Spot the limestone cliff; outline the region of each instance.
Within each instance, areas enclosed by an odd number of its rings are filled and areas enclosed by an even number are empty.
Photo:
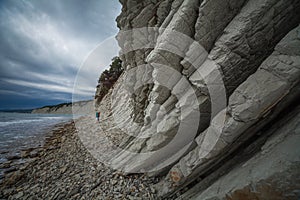
[[[179,195],[185,198],[211,199],[215,198],[240,199],[274,199],[271,194],[278,194],[278,199],[297,198],[299,187],[298,171],[300,158],[300,151],[288,147],[296,147],[300,144],[299,135],[299,108],[297,100],[300,96],[299,80],[300,74],[300,0],[174,0],[122,0],[122,12],[117,19],[120,30],[117,39],[121,48],[120,57],[125,70],[113,88],[100,103],[96,100],[96,108],[105,111],[106,120],[102,123],[104,130],[123,135],[122,149],[112,162],[112,166],[126,173],[147,172],[151,175],[163,176],[161,182],[157,184],[157,191],[161,197]],[[251,175],[251,169],[261,171],[243,181],[237,181]],[[276,179],[276,175],[285,177],[283,183]],[[272,184],[272,188],[268,190],[264,181]],[[278,153],[279,158],[275,158],[276,153],[282,150],[288,153]],[[254,193],[255,188],[261,194]],[[231,185],[227,183],[235,179]],[[273,169],[267,173],[269,167]]]

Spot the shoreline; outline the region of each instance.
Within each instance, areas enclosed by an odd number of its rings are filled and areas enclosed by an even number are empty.
[[[45,199],[89,199],[93,198],[108,199],[158,199],[155,190],[151,187],[160,180],[157,178],[150,178],[143,174],[125,175],[109,168],[92,157],[82,144],[76,132],[76,129],[73,121],[56,125],[50,132],[46,134],[44,145],[38,148],[30,148],[24,151],[22,156],[29,159],[17,166],[13,171],[6,173],[4,178],[0,184],[0,199],[17,199],[19,198],[32,199],[40,198]]]
[[[73,120],[71,120],[67,122],[62,122],[52,126],[52,127],[47,129],[44,134],[44,139],[40,142],[42,143],[34,147],[29,147],[21,149],[14,153],[7,156],[6,157],[6,161],[2,163],[1,162],[0,169],[3,171],[4,175],[3,179],[1,179],[0,184],[0,188],[6,184],[7,179],[12,176],[14,172],[21,170],[21,171],[28,167],[29,165],[37,159],[42,156],[43,152],[48,150],[48,146],[53,143],[53,139],[59,137],[58,133],[60,133],[65,127],[66,126],[73,123]],[[10,152],[1,152],[3,154],[8,153]]]
[[[11,152],[10,150],[0,152],[4,157],[4,161],[0,163],[0,176],[1,174],[0,185],[1,185],[5,176],[10,173],[19,170],[19,168],[21,168],[25,165],[27,165],[39,156],[39,153],[43,150],[47,143],[52,137],[56,130],[63,129],[64,126],[73,122],[73,120],[71,119],[65,122],[60,122],[56,124],[46,128],[42,134],[37,138],[36,144],[32,144],[27,147],[20,148]]]

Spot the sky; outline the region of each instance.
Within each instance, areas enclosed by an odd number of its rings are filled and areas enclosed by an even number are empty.
[[[52,105],[65,102],[71,102],[74,91],[79,99],[92,99],[94,94],[97,83],[97,79],[101,73],[109,64],[112,57],[118,54],[118,46],[112,41],[118,30],[115,20],[120,13],[121,6],[118,0],[40,0],[0,0],[0,109],[22,109],[35,108],[47,105]],[[93,60],[93,67],[87,61]]]

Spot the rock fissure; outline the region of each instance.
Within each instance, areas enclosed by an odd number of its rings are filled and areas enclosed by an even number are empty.
[[[249,168],[245,173],[237,161],[255,160],[255,154],[260,154],[265,141],[272,141],[272,134],[279,134],[277,129],[270,133],[273,124],[290,115],[286,110],[296,105],[291,103],[298,97],[300,71],[299,30],[300,16],[299,12],[300,4],[297,0],[250,0],[246,1],[230,0],[213,0],[209,1],[189,0],[158,0],[152,3],[147,1],[143,3],[130,0],[124,0],[122,12],[117,20],[120,31],[150,26],[158,28],[154,36],[148,28],[147,34],[136,33],[124,38],[118,38],[121,49],[130,49],[134,50],[121,56],[125,70],[125,75],[119,79],[111,94],[116,101],[110,105],[104,100],[98,106],[111,106],[112,119],[118,123],[112,124],[108,123],[104,129],[115,128],[122,130],[125,135],[121,145],[124,150],[140,153],[136,155],[119,154],[115,163],[125,173],[147,172],[153,176],[166,175],[157,186],[158,194],[163,197],[173,197],[179,191],[182,196],[200,196],[206,194],[213,197],[235,199],[237,194],[233,192],[238,189],[237,184],[225,193],[225,189],[218,181],[222,181],[222,176],[237,176],[234,172],[240,170],[242,174],[251,174],[243,184],[247,188],[247,182],[254,180],[259,186],[261,182]],[[134,49],[135,41],[142,44],[152,43],[149,49]],[[298,157],[288,158],[291,154],[281,157],[282,161],[286,159],[297,161]],[[283,143],[275,143],[272,152],[282,147]],[[176,38],[175,31],[187,36]],[[258,167],[265,171],[264,165],[263,161]],[[201,188],[201,192],[195,192],[194,187]],[[291,135],[282,140],[288,143]],[[279,172],[274,168],[273,175]],[[142,38],[134,39],[137,34]],[[216,193],[209,193],[210,189]]]

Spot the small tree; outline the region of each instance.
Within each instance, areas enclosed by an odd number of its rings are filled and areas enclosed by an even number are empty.
[[[124,70],[122,67],[122,62],[120,58],[116,56],[112,59],[112,63],[110,65],[109,69],[104,70],[100,76],[98,82],[97,90],[96,92],[95,99],[97,99],[97,102],[100,102],[104,96],[108,93],[109,89],[112,87]]]
[[[122,63],[122,62],[119,57],[115,56],[117,57],[114,57],[112,60],[112,64],[111,62],[109,72],[112,74],[118,74],[118,76],[123,72]]]

